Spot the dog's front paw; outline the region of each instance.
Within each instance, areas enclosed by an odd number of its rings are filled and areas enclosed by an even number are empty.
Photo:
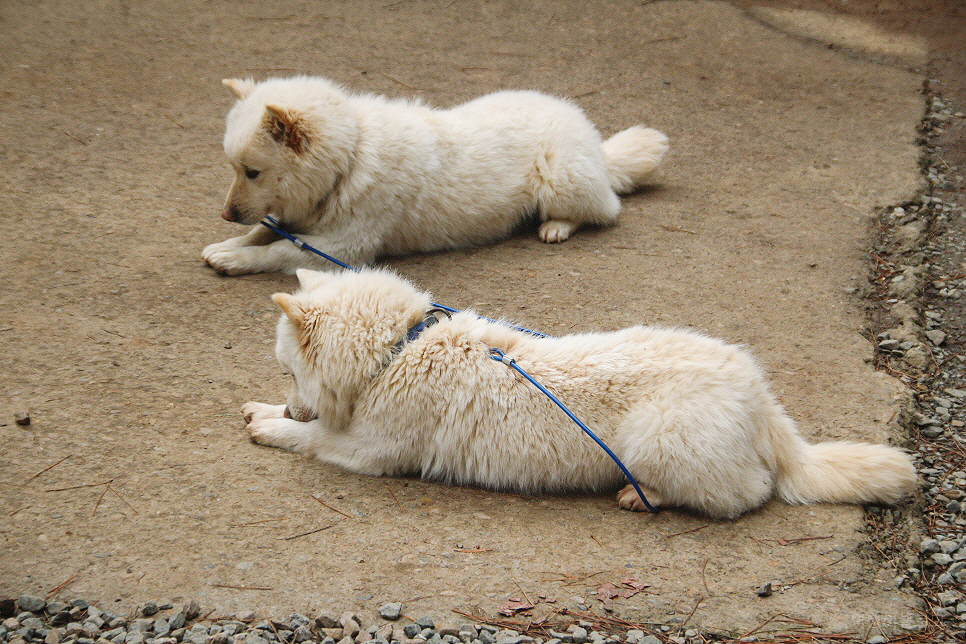
[[[538,231],[538,235],[541,241],[548,243],[559,243],[567,240],[577,227],[575,223],[564,220],[548,220],[541,225]]]
[[[251,423],[255,420],[259,420],[273,418],[284,418],[285,405],[272,405],[251,401],[242,406],[242,410],[246,423]]]
[[[238,275],[250,272],[248,265],[244,258],[244,251],[230,241],[212,244],[204,248],[202,252],[202,258],[219,273],[227,275]]]
[[[617,493],[617,500],[620,508],[631,511],[642,512],[648,510],[644,503],[633,486],[629,484]],[[654,491],[648,488],[640,487],[652,507],[657,508],[663,503],[663,499]]]

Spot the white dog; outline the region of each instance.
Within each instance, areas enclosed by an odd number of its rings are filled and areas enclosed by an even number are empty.
[[[615,223],[620,206],[617,194],[635,190],[657,169],[669,145],[665,134],[636,125],[604,141],[580,109],[567,101],[528,91],[498,92],[448,110],[435,110],[415,102],[349,94],[325,79],[298,77],[254,83],[250,80],[224,80],[240,99],[228,113],[224,149],[236,173],[221,217],[251,226],[271,214],[287,231],[301,234],[303,241],[349,264],[363,265],[381,256],[470,246],[505,238],[527,218],[536,215],[543,221],[538,234],[546,242],[562,242],[582,224],[605,225]],[[205,247],[202,257],[220,273],[291,272],[301,266],[329,269],[324,260],[300,250],[261,225],[247,234]]]
[[[834,502],[894,504],[915,487],[917,477],[908,455],[892,447],[852,442],[806,443],[771,393],[756,361],[740,348],[691,332],[637,326],[616,332],[543,339],[463,311],[419,331],[430,306],[430,297],[387,271],[336,274],[299,270],[300,292],[272,296],[284,313],[278,325],[277,356],[283,368],[295,377],[287,405],[246,404],[242,409],[253,441],[299,452],[359,473],[392,476],[420,473],[423,478],[527,493],[616,488],[623,476],[613,461],[545,396],[505,364],[491,359],[491,348],[500,349],[552,392],[611,448],[636,478],[652,505],[681,506],[716,517],[731,518],[757,507],[774,495],[790,503]],[[630,484],[617,495],[621,507],[638,511],[644,506]]]

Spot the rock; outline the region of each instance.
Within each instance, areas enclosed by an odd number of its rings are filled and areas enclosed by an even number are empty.
[[[379,613],[382,618],[392,621],[399,619],[403,605],[399,602],[390,602],[379,608]]]
[[[355,616],[351,613],[347,612],[342,614],[340,619],[340,623],[343,629],[343,636],[346,637],[355,638],[361,630],[361,626],[355,618]]]
[[[773,593],[773,586],[772,582],[766,582],[756,589],[756,594],[760,597],[770,597]]]
[[[251,610],[243,610],[236,613],[235,618],[239,621],[244,622],[248,622],[253,621],[256,617],[256,613]],[[188,616],[185,610],[186,618],[190,619]]]
[[[322,613],[315,618],[315,623],[318,628],[328,629],[341,628],[338,619],[333,615],[329,613]]]
[[[179,611],[179,612],[173,614],[169,617],[168,622],[169,630],[172,631],[178,630],[184,626],[186,621],[185,614]]]
[[[342,640],[343,634],[343,630],[340,626],[336,628],[320,628],[319,630],[321,634],[325,637],[329,637],[336,641]]]
[[[887,638],[881,635],[877,635],[872,637],[867,640],[867,644],[886,644]]]
[[[16,601],[11,598],[0,599],[0,618],[5,618],[13,616],[16,610]]]
[[[303,625],[304,626],[299,626],[295,629],[293,637],[295,643],[300,644],[307,641],[312,639],[312,632],[307,626]]]
[[[29,411],[20,410],[14,413],[14,418],[16,425],[21,426],[29,426],[31,423],[31,419]]]
[[[47,603],[44,599],[29,595],[22,595],[18,598],[17,603],[22,611],[37,612],[42,610],[46,607]],[[29,424],[29,416],[27,424]]]
[[[651,635],[647,635],[639,641],[639,644],[662,644],[661,640],[656,637],[657,636]]]
[[[157,603],[152,601],[150,601],[145,603],[141,610],[142,616],[149,617],[155,615],[159,610]]]
[[[415,622],[422,630],[427,628],[431,629],[435,629],[436,627],[434,620],[430,617],[419,617]]]
[[[59,644],[62,638],[62,634],[59,628],[51,628],[47,634],[44,640],[44,644]]]
[[[952,561],[952,557],[944,553],[936,553],[931,556],[931,560],[936,564],[942,566],[949,565]]]
[[[182,607],[181,611],[184,615],[186,620],[190,621],[196,618],[200,615],[201,611],[199,604],[192,600],[187,603]],[[254,611],[246,611],[252,613],[252,619],[254,619]]]
[[[945,341],[947,336],[943,331],[936,329],[933,330],[927,331],[926,330],[925,334],[927,338],[934,346],[938,346],[942,345]]]

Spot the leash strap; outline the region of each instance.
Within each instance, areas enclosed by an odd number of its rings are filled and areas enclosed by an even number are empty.
[[[270,216],[266,215],[265,219],[259,222],[264,226],[272,231],[288,240],[301,249],[309,251],[343,268],[359,274],[359,269],[338,260],[315,248],[289,233],[281,228],[279,222]],[[524,332],[537,337],[548,337],[546,334],[520,326],[511,325],[478,315],[479,318],[489,321],[498,323]],[[433,307],[452,314],[461,312],[457,309],[453,308],[437,303],[430,303]]]
[[[630,472],[606,444],[602,441],[564,405],[558,399],[520,367],[513,358],[508,357],[500,349],[490,348],[491,358],[501,362],[519,373],[560,408],[591,438],[597,443],[620,468],[636,491],[648,510],[656,513],[657,509],[649,503],[643,492]],[[358,273],[359,269],[344,263],[322,252],[282,229],[278,221],[267,215],[260,223],[272,231],[291,242],[301,249],[307,250],[345,269]],[[418,323],[408,331],[406,338],[394,347],[393,353],[398,353],[405,341],[412,341],[428,326],[434,323],[428,319]],[[510,325],[478,315],[482,319],[492,322],[496,322],[538,337],[548,337],[547,335],[524,327]],[[451,314],[460,312],[456,309],[435,303],[430,303],[434,308]]]
[[[490,348],[491,358],[504,364],[517,372],[544,394],[561,409],[592,439],[597,443],[618,466],[630,482],[648,510],[655,514],[658,510],[651,505],[635,479],[626,467],[607,445],[582,422],[562,403],[548,390],[518,365],[515,359],[508,356],[498,348]]]

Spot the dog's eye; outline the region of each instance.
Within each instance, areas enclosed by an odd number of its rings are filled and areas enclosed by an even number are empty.
[[[248,179],[252,180],[256,179],[259,175],[260,171],[249,168],[245,168],[245,175]]]

